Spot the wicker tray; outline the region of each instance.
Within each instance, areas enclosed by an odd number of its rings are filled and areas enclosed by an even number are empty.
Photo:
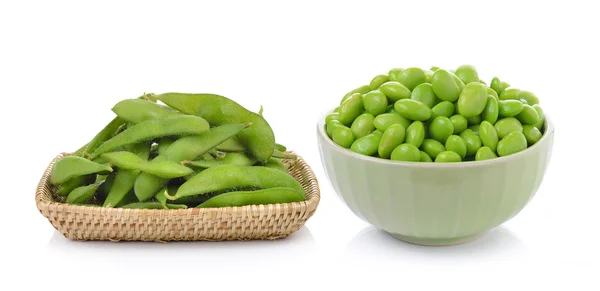
[[[285,238],[302,227],[315,212],[320,200],[320,193],[317,179],[308,165],[301,157],[290,151],[296,157],[288,171],[293,177],[301,183],[306,192],[307,201],[282,204],[260,205],[206,209],[195,208],[170,210],[138,209],[126,209],[71,205],[62,202],[63,198],[55,195],[56,187],[49,183],[50,172],[55,162],[69,154],[64,152],[53,159],[43,174],[36,191],[35,199],[38,210],[60,232],[67,238],[74,240],[146,241],[164,242],[169,241],[212,241],[235,240],[255,240],[259,239],[270,240]]]

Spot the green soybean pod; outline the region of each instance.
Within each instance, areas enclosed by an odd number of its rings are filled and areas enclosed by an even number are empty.
[[[157,150],[158,154],[164,153],[165,150],[177,139],[166,137],[165,138],[161,138],[158,143],[158,147]]]
[[[418,101],[426,105],[427,107],[432,108],[434,107],[436,101],[436,97],[431,84],[427,83],[422,83],[415,87],[412,91],[411,96],[410,98],[414,100]]]
[[[291,188],[299,192],[304,199],[305,197],[305,192],[300,183],[293,177],[285,172],[270,168],[258,166],[249,166],[223,165],[209,168],[199,173],[189,180],[182,184],[174,195],[164,194],[170,200],[175,200],[179,198],[197,195],[203,195],[223,191],[227,189],[237,189],[249,187],[254,187],[264,189],[279,187]]]
[[[137,177],[140,171],[138,170],[117,169],[114,179],[106,198],[103,203],[103,207],[117,207],[123,203],[128,193],[130,193],[134,186]],[[141,160],[148,160],[150,152],[149,146],[141,143],[128,147],[127,148],[137,155]]]
[[[379,115],[375,117],[373,123],[376,129],[385,132],[386,129],[390,126],[394,124],[401,124],[404,128],[408,128],[408,127],[411,123],[411,121],[403,117],[397,113],[385,113]]]
[[[390,80],[388,75],[380,74],[382,75],[378,75],[373,78],[370,83],[369,86],[371,90],[375,90],[379,88],[382,84]]]
[[[497,100],[499,100],[499,97],[496,91],[495,91],[491,88],[490,87],[486,87],[486,90],[488,94],[488,96],[492,96],[493,97]]]
[[[494,125],[498,134],[498,139],[502,139],[510,133],[513,132],[521,132],[523,131],[523,127],[522,125],[516,118],[512,117],[508,117],[498,120]]]
[[[76,188],[68,194],[66,199],[66,203],[71,204],[86,204],[90,202],[99,186],[103,183],[101,182],[85,186],[81,186]]]
[[[398,81],[398,76],[403,70],[403,68],[392,68],[388,73],[388,77],[390,81]]]
[[[527,147],[527,142],[526,138],[522,132],[517,131],[513,131],[507,135],[498,142],[497,148],[497,152],[500,157],[506,156],[525,150]]]
[[[447,139],[445,143],[445,150],[450,151],[452,151],[456,153],[463,159],[465,158],[467,151],[466,143],[464,141],[460,136],[456,135],[452,135],[447,138]]]
[[[424,124],[420,121],[414,121],[413,123],[406,128],[405,143],[410,144],[411,144],[416,147],[420,147],[425,137],[425,131]]]
[[[435,160],[438,154],[444,151],[446,151],[446,149],[444,145],[438,141],[433,139],[426,139],[422,142],[421,149],[429,155],[431,159]]]
[[[433,74],[431,83],[435,94],[437,97],[444,101],[455,102],[459,97],[459,95],[462,89],[460,84],[454,79],[453,74],[443,69],[438,69]]]
[[[94,182],[95,175],[94,174],[91,174],[87,175],[83,175],[74,177],[70,179],[64,183],[59,186],[57,190],[57,195],[64,197],[65,197],[72,191],[76,188],[88,185]]]
[[[386,159],[390,158],[392,152],[396,147],[404,142],[406,133],[406,129],[400,124],[394,124],[387,128],[383,134],[380,140],[378,151],[379,157]]]
[[[375,116],[384,113],[387,109],[388,105],[388,101],[386,96],[382,92],[378,90],[374,90],[363,95],[363,105],[365,110],[369,113]]]
[[[479,149],[475,155],[475,160],[478,161],[487,160],[497,158],[495,151],[488,147],[484,146],[480,148]]]
[[[340,122],[345,125],[350,126],[357,117],[364,112],[364,110],[362,94],[358,93],[355,93],[345,102],[340,106],[339,117]]]
[[[523,90],[522,90],[518,93],[517,98],[520,100],[524,100],[526,101],[528,105],[532,105],[539,104],[539,99],[536,95],[529,91]]]
[[[251,166],[255,164],[256,160],[242,153],[231,152],[226,154],[225,156],[214,159],[204,160],[205,159],[193,161],[180,161],[181,165],[190,166],[201,168],[208,168],[221,165],[225,165],[230,164],[244,166]],[[270,161],[274,158],[272,158],[268,161]]]
[[[454,115],[449,118],[452,124],[454,129],[453,134],[459,134],[466,129],[467,129],[468,123],[467,118],[459,114],[455,114],[457,115]]]
[[[450,117],[452,116],[455,110],[455,108],[454,104],[448,101],[443,101],[435,105],[432,109],[432,113],[430,119],[431,120],[432,120],[439,116]]]
[[[528,105],[523,105],[523,109],[520,113],[516,115],[516,118],[524,125],[534,125],[539,121],[539,117],[537,112],[532,106]]]
[[[465,83],[463,84],[468,84],[472,82],[479,82],[480,80],[478,73],[475,67],[471,65],[461,65],[456,69],[455,74],[457,76]]]
[[[410,99],[402,99],[395,102],[394,107],[398,114],[408,119],[419,121],[424,121],[428,120],[431,116],[432,110],[424,104],[418,101]]]
[[[232,136],[232,137],[224,141],[217,145],[214,149],[224,152],[243,152],[247,150],[246,148],[240,141],[236,136]],[[338,119],[337,123],[341,124]]]
[[[382,136],[377,134],[370,134],[357,139],[351,144],[350,150],[356,153],[368,156],[374,156],[378,151],[379,146]]]
[[[504,87],[503,87],[502,83],[498,77],[493,77],[490,86],[497,94],[497,96],[501,95],[502,91],[504,91]]]
[[[352,122],[351,128],[352,132],[354,135],[354,137],[358,139],[365,136],[370,133],[375,129],[373,124],[374,118],[373,114],[369,113],[364,113],[360,115]]]
[[[479,136],[483,145],[484,146],[488,147],[494,151],[495,151],[499,140],[498,135],[496,129],[493,124],[487,121],[483,121],[480,125],[480,127]]]
[[[528,145],[532,145],[534,144],[541,139],[542,135],[541,131],[537,128],[535,126],[529,125],[524,125],[523,127],[523,131],[522,131],[528,143]]]
[[[163,178],[170,179],[187,176],[193,173],[194,171],[176,162],[167,160],[159,161],[149,161],[129,151],[114,151],[116,152],[106,153],[101,156],[106,159],[111,163],[121,169],[130,170],[135,170],[151,174]]]
[[[535,127],[539,129],[541,131],[543,127],[545,122],[545,117],[542,108],[537,104],[533,105],[532,107],[535,109],[538,114],[538,121],[535,125]]]
[[[120,101],[111,109],[116,115],[130,123],[137,123],[151,119],[164,119],[170,117],[182,115],[181,113],[170,108],[142,99],[126,99]]]
[[[407,87],[400,83],[396,81],[388,81],[380,86],[379,90],[385,94],[389,102],[395,102],[401,99],[408,99],[411,95],[411,91]]]
[[[397,75],[396,80],[410,90],[413,90],[416,86],[425,82],[425,72],[420,68],[416,67],[412,67],[403,70]]]
[[[327,123],[330,121],[335,120],[339,121],[339,113],[335,112],[330,113],[332,114],[327,115],[326,119],[325,120],[326,124]]]
[[[482,114],[483,120],[490,122],[491,124],[495,124],[498,119],[499,111],[498,100],[488,94],[486,106]]]
[[[429,125],[429,136],[438,141],[442,143],[445,143],[448,137],[453,134],[454,130],[452,123],[447,117],[443,116],[437,116]]]
[[[418,148],[411,144],[405,143],[398,146],[393,150],[391,154],[390,159],[396,161],[402,161],[419,162],[421,158],[421,154]]]
[[[520,94],[521,90],[516,88],[510,87],[506,88],[499,94],[499,99],[502,100],[519,100],[519,96],[518,95]]]
[[[462,160],[459,154],[453,151],[445,151],[443,152],[439,153],[435,160],[435,162],[447,163],[450,162],[461,162]]]
[[[91,174],[108,174],[114,170],[109,165],[97,163],[81,157],[75,156],[66,156],[55,162],[52,168],[50,178],[50,183],[54,185],[60,185],[70,180],[75,177]]]
[[[461,92],[457,102],[457,109],[460,114],[468,118],[477,116],[481,114],[484,110],[487,102],[487,96],[488,96],[486,88],[483,84],[476,82],[467,84]]]
[[[345,148],[350,148],[350,146],[354,143],[355,139],[351,129],[345,126],[341,125],[334,128],[333,127],[332,136],[332,140],[337,144]]]
[[[343,98],[341,100],[340,105],[342,104],[349,98],[353,95],[358,93],[358,94],[362,95],[367,93],[371,90],[369,85],[364,85],[362,86],[357,88],[345,94]]]
[[[219,194],[209,199],[196,207],[199,208],[210,208],[233,207],[252,205],[262,205],[271,204],[288,203],[304,201],[306,199],[296,190],[291,188],[281,187],[275,187],[273,188],[249,191],[235,191]]]
[[[467,157],[475,155],[477,151],[482,145],[482,143],[480,137],[473,132],[472,130],[468,129],[464,131],[459,135],[463,140],[464,140],[467,147],[467,153],[466,155]]]
[[[329,137],[331,138],[333,133],[333,129],[337,126],[345,126],[338,120],[332,120],[328,122],[327,121],[326,127],[326,131]],[[243,152],[243,149],[242,150]]]
[[[516,116],[522,111],[524,107],[523,103],[517,100],[500,100],[498,105],[499,107],[499,116],[502,117],[511,117]]]

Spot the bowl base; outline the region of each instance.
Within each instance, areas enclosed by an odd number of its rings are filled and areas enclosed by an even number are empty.
[[[467,236],[452,238],[428,238],[410,237],[395,233],[388,233],[398,239],[404,242],[417,245],[428,246],[449,246],[462,244],[470,242],[476,239],[483,234],[478,234]]]

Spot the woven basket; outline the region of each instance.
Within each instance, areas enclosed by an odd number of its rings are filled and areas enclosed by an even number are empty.
[[[54,158],[43,174],[36,191],[36,205],[42,215],[48,219],[53,226],[67,238],[74,240],[146,241],[164,242],[169,241],[213,241],[236,240],[271,240],[284,238],[296,231],[315,213],[320,200],[320,193],[317,179],[307,163],[293,152],[287,152],[296,156],[295,160],[283,161],[291,164],[288,172],[302,185],[306,192],[306,201],[293,203],[217,208],[196,208],[167,210],[145,209],[126,209],[71,205],[61,202],[65,199],[55,194],[56,186],[49,184],[50,172],[55,162],[69,154],[63,153]]]

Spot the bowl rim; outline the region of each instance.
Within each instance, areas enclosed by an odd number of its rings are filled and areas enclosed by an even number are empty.
[[[533,145],[520,152],[510,155],[482,161],[464,161],[456,163],[439,163],[431,162],[427,163],[423,162],[396,161],[375,157],[367,156],[352,152],[348,149],[344,148],[333,142],[326,133],[325,128],[325,118],[334,111],[336,106],[325,111],[321,114],[317,123],[317,129],[320,139],[324,140],[331,148],[341,153],[356,159],[393,166],[407,166],[427,168],[451,168],[474,167],[487,167],[491,165],[505,163],[522,158],[523,157],[531,154],[544,143],[548,141],[554,134],[554,126],[551,119],[548,114],[544,112],[545,121],[544,126],[546,130],[542,134],[542,138]]]

